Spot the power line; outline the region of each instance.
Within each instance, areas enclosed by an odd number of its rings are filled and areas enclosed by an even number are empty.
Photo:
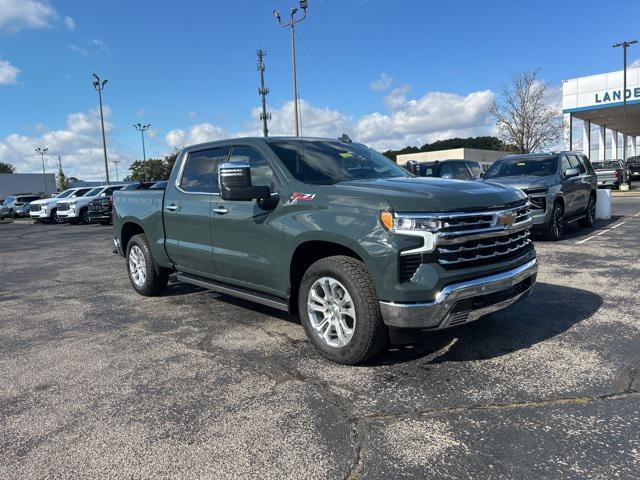
[[[336,83],[322,66],[310,49],[304,41],[297,32],[295,34],[304,48],[315,63],[321,72],[327,79],[332,86],[336,91],[342,98],[344,102],[348,104],[352,111],[352,113],[356,113],[356,109],[354,106],[344,94],[341,90]]]

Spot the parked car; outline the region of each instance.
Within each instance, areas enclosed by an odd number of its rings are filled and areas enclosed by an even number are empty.
[[[628,177],[627,168],[622,160],[608,160],[606,161],[593,161],[591,164],[597,176],[597,182],[598,188],[606,188],[619,189],[621,184],[629,181]]]
[[[631,180],[632,179],[640,177],[640,156],[632,156],[627,159],[627,166]]]
[[[509,155],[495,162],[483,177],[484,181],[494,184],[508,185],[519,188],[527,194],[531,203],[533,223],[533,228],[542,230],[548,240],[559,240],[562,236],[565,224],[577,221],[582,227],[590,227],[594,226],[597,192],[597,184],[596,175],[587,157],[580,152],[561,152],[556,153]]]
[[[502,309],[527,296],[536,279],[537,265],[534,247],[529,238],[530,219],[526,194],[515,188],[490,183],[416,178],[378,152],[343,137],[339,140],[280,137],[236,139],[203,144],[185,149],[178,157],[165,190],[119,191],[114,194],[114,247],[126,260],[126,268],[133,288],[142,295],[157,295],[165,288],[170,273],[177,272],[175,279],[293,313],[298,312],[310,342],[328,359],[345,364],[356,364],[384,350],[396,329],[427,329],[435,331],[471,322],[489,313]]]
[[[29,214],[31,218],[37,222],[47,222],[57,224],[64,223],[64,219],[58,216],[58,202],[65,199],[74,199],[83,196],[92,189],[89,187],[84,187],[80,188],[74,188],[68,189],[59,194],[55,197],[38,200],[31,202],[31,206]]]
[[[7,218],[13,218],[29,216],[29,204],[33,201],[41,199],[40,195],[15,195],[6,197],[1,206],[0,207],[0,219]]]
[[[458,160],[453,159],[430,162],[423,162],[411,161],[407,162],[407,170],[418,176],[425,177],[437,177],[450,179],[469,180],[479,179],[483,173],[483,169],[479,162],[468,160]]]
[[[57,215],[63,219],[73,224],[82,223],[86,224],[91,223],[89,212],[89,205],[92,200],[99,198],[105,198],[113,194],[114,191],[121,189],[124,185],[108,185],[91,188],[87,193],[80,197],[59,200],[57,210]]]

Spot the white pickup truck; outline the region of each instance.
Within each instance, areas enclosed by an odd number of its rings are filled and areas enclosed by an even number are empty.
[[[92,189],[89,187],[84,187],[82,188],[73,188],[65,190],[55,197],[45,198],[31,202],[31,208],[29,213],[30,217],[38,222],[47,222],[59,224],[64,223],[64,219],[60,218],[57,214],[57,210],[58,202],[65,199],[73,199],[84,195]]]
[[[99,186],[91,189],[81,197],[63,199],[58,202],[57,211],[57,215],[65,221],[72,223],[91,223],[88,213],[88,206],[91,201],[97,198],[112,195],[114,191],[121,189],[125,185],[107,185],[105,186]]]

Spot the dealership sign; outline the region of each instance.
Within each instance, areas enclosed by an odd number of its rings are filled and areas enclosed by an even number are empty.
[[[622,89],[615,89],[602,92],[596,92],[594,102],[596,104],[604,104],[614,102],[622,102]],[[640,87],[635,87],[626,90],[626,101],[635,100],[640,100]]]

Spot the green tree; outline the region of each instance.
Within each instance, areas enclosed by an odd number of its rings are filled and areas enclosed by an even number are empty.
[[[1,162],[0,163],[0,174],[11,174],[15,173],[15,168],[12,164]]]
[[[69,183],[69,181],[63,171],[62,168],[59,168],[58,173],[58,183],[60,191],[64,191],[64,190],[68,189]]]

